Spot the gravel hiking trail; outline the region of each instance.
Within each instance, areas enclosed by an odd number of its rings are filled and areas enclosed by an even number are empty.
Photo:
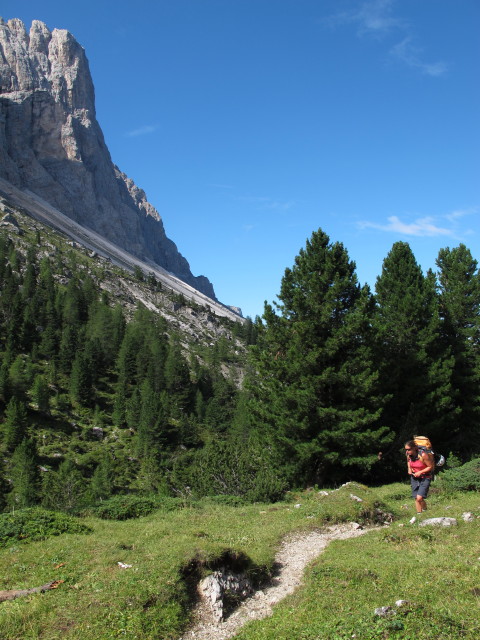
[[[195,610],[193,626],[182,636],[181,640],[225,640],[234,636],[244,624],[250,621],[264,618],[271,615],[273,606],[295,590],[302,582],[303,573],[306,566],[321,553],[331,541],[346,539],[363,535],[370,530],[361,528],[355,523],[350,523],[332,526],[320,531],[315,531],[291,534],[284,539],[274,560],[279,568],[278,574],[274,577],[271,584],[258,591],[243,602],[228,618],[220,622],[213,622],[206,606],[201,601]]]

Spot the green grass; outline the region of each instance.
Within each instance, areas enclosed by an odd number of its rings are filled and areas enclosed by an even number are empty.
[[[453,516],[459,521],[457,527],[419,527],[408,523],[413,514],[412,502],[405,499],[408,487],[399,484],[380,488],[378,494],[406,515],[390,526],[352,540],[334,542],[308,567],[304,586],[277,606],[272,618],[248,624],[236,637],[240,640],[343,640],[354,638],[361,640],[380,638],[411,640],[435,640],[476,639],[480,636],[480,496],[474,493],[460,494],[446,498],[431,493],[428,517]],[[386,618],[373,615],[376,608],[392,606],[398,612]],[[478,518],[470,523],[462,521],[461,514],[466,511],[472,511]],[[397,600],[405,600],[409,603],[401,608],[394,607]]]
[[[83,640],[125,638],[168,640],[178,638],[188,622],[190,609],[189,584],[211,571],[226,554],[259,581],[267,577],[272,568],[275,552],[281,538],[291,530],[318,528],[321,524],[375,518],[376,509],[391,509],[399,518],[390,526],[356,539],[331,544],[323,555],[309,567],[304,587],[276,607],[273,618],[253,623],[240,632],[238,638],[253,640],[263,638],[294,639],[377,638],[473,638],[479,636],[478,617],[480,578],[479,520],[443,530],[420,529],[407,523],[414,512],[407,485],[398,484],[372,490],[352,484],[324,497],[313,491],[289,495],[289,500],[275,505],[228,506],[206,501],[178,511],[157,511],[146,517],[118,522],[89,518],[81,521],[94,529],[90,535],[65,534],[37,542],[21,542],[0,551],[0,589],[19,589],[39,586],[54,580],[64,580],[57,589],[0,604],[1,640],[22,640],[66,638]],[[445,499],[432,493],[430,515],[450,515],[458,518],[467,509],[480,515],[480,497],[473,492]],[[374,608],[393,604],[398,598],[412,602],[403,613],[387,620],[373,618]],[[350,492],[364,499],[362,503],[350,499]],[[130,569],[121,569],[117,562],[132,564]]]

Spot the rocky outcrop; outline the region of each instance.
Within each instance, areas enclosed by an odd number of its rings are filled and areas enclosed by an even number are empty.
[[[0,17],[0,176],[18,188],[31,191],[78,223],[96,232],[140,259],[159,265],[196,289],[215,299],[213,287],[205,276],[192,276],[187,260],[179,253],[175,243],[167,238],[160,215],[148,201],[144,192],[113,164],[100,127],[95,116],[94,90],[85,51],[67,30],[54,29],[51,33],[43,22],[33,21],[29,34],[20,20],[14,18],[6,23]]]

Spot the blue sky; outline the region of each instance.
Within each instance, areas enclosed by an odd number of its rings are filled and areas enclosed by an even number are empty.
[[[187,259],[194,274],[209,277],[220,301],[241,307],[245,316],[262,315],[264,300],[275,301],[283,274],[315,229],[322,228],[333,241],[341,241],[356,264],[359,281],[373,286],[394,241],[408,241],[422,269],[434,268],[439,249],[465,243],[480,260],[480,102],[479,53],[480,3],[476,0],[127,0],[67,3],[62,0],[6,1],[0,7],[3,19],[21,18],[29,29],[32,19],[43,20],[49,28],[69,29],[86,50],[95,86],[97,115],[114,162],[143,189],[162,217],[168,235]]]

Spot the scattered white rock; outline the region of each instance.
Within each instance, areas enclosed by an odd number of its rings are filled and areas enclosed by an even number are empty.
[[[410,603],[406,600],[400,600],[402,599],[395,601],[395,605],[400,608],[405,606],[409,604]]]
[[[117,562],[118,566],[123,569],[133,568],[131,567],[134,565],[124,563],[122,562]]]
[[[381,617],[385,617],[396,614],[395,613],[395,609],[390,606],[385,606],[374,609],[374,613],[375,615]]]
[[[471,522],[475,520],[474,515],[470,512],[464,512],[462,515],[462,519],[466,522]]]
[[[428,525],[437,526],[453,526],[457,525],[457,520],[454,518],[442,517],[437,518],[430,518],[423,521],[418,526],[430,526]]]
[[[358,502],[363,502],[363,499],[353,494],[350,494],[350,498],[355,501]]]
[[[318,495],[324,496],[328,496],[330,494],[326,491],[323,490],[318,492]]]
[[[416,518],[415,516],[411,518],[409,522],[410,524],[414,524],[416,522]]]
[[[245,574],[235,574],[223,569],[214,572],[201,581],[198,587],[199,592],[210,609],[210,613],[214,621],[219,622],[223,620],[225,614],[224,607],[225,593],[233,594],[240,599],[244,599],[253,592],[253,587]]]
[[[298,508],[297,509],[301,507],[302,506],[299,502],[298,504],[296,504],[295,503],[294,508]]]
[[[10,225],[14,227],[19,228],[19,225],[14,215],[10,213],[8,213],[2,218],[1,225],[2,226],[6,226]]]

